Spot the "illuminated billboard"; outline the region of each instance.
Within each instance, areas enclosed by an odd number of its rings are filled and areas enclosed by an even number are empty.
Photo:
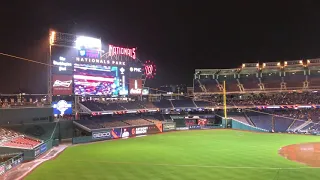
[[[136,51],[135,53],[136,48],[127,48],[119,47],[111,45],[109,45],[109,52],[108,50],[109,56],[115,56],[122,55],[130,57],[133,59],[136,59]]]
[[[72,102],[70,101],[61,100],[57,102],[52,102],[53,112],[54,115],[62,115],[60,116],[67,115],[71,115],[72,113]]]
[[[60,57],[57,59],[53,59],[52,61],[53,67],[54,65],[53,69],[53,73],[58,74],[72,74],[73,72],[73,63],[69,61],[72,61],[62,56],[58,56]]]
[[[142,90],[142,95],[149,95],[149,87],[144,87]]]
[[[143,67],[143,69],[144,73],[146,77],[146,78],[151,79],[155,77],[156,73],[156,66],[152,61],[148,60],[143,64],[144,69]]]
[[[84,64],[74,64],[74,93],[77,95],[105,95],[112,96],[127,95],[128,93],[127,87],[125,83],[125,75],[121,73],[118,67],[114,66],[89,65]]]
[[[53,75],[52,78],[53,83],[52,88],[53,88],[52,91],[53,95],[72,95],[73,83],[73,81],[72,76],[68,75]]]
[[[52,69],[52,73],[55,74],[66,74],[70,75],[73,74],[73,63],[75,58],[77,54],[75,49],[71,48],[67,48],[63,47],[53,46],[52,49],[51,57]]]
[[[130,95],[141,95],[142,91],[142,80],[140,79],[129,79],[129,86],[130,92],[129,90]]]
[[[100,52],[97,50],[85,49],[82,49],[78,50],[78,57],[94,58],[100,58]]]
[[[126,62],[125,61],[117,60],[100,59],[98,58],[81,57],[80,57],[76,57],[75,59],[75,63],[91,64],[102,65],[106,65],[121,66],[125,66],[126,64]]]
[[[101,50],[102,45],[101,40],[101,39],[94,38],[90,37],[82,36],[77,36],[76,39],[75,43],[75,47],[80,50],[81,49],[92,49]]]

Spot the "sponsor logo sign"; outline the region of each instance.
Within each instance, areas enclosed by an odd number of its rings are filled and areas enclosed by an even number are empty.
[[[135,133],[131,133],[134,132],[134,128],[133,127],[131,132],[131,129],[132,128],[123,128],[121,136],[123,138],[128,138],[129,137],[133,134]]]
[[[53,85],[53,87],[59,87],[59,86],[68,88],[69,87],[71,86],[72,82],[72,80],[66,81],[64,81],[56,80]]]
[[[9,164],[7,165],[6,166],[6,171],[10,170],[12,167],[12,166],[13,165]]]
[[[72,76],[66,75],[53,75],[52,79],[53,83],[53,95],[72,95],[73,85],[72,87],[73,81],[73,80]]]
[[[189,130],[189,127],[177,127],[176,130]]]
[[[40,148],[36,148],[35,151],[35,155],[34,153],[35,157],[36,157],[40,155]]]
[[[55,116],[56,115],[72,114],[72,102],[68,102],[64,100],[61,100],[57,102],[53,102],[53,105],[52,105]]]
[[[99,58],[100,56],[99,51],[97,50],[81,49],[80,51],[79,49],[78,55],[82,57],[93,58]]]
[[[163,131],[169,131],[176,130],[176,124],[174,123],[166,123],[164,124],[163,125]]]
[[[172,119],[185,119],[185,117],[183,116],[171,116]]]
[[[45,151],[46,153],[47,147],[46,143],[45,143],[41,145],[40,150],[40,154],[44,153]]]
[[[73,63],[74,59],[77,54],[75,50],[74,49],[70,50],[70,48],[54,46],[52,46],[51,64],[53,65],[52,68],[52,73],[55,74],[70,74],[70,76],[73,72]]]
[[[5,172],[5,165],[1,165],[0,168],[0,175],[4,174]]]
[[[142,72],[142,68],[132,67],[129,68],[130,72],[140,72],[141,73]]]
[[[140,127],[135,129],[135,134],[137,135],[142,134],[146,134],[148,130],[148,127]]]
[[[199,125],[193,125],[189,126],[189,129],[201,129],[201,126]]]
[[[140,79],[129,79],[129,83],[130,93],[132,95],[141,95],[142,91],[142,80]]]
[[[149,93],[149,88],[143,88],[142,91],[142,95],[148,95]]]
[[[67,73],[71,74],[72,73],[72,69],[73,68],[69,68],[73,66],[74,65],[70,62],[68,62],[68,60],[64,57],[61,56],[57,59],[53,59],[52,64],[53,62],[54,67],[53,69],[54,73],[60,74],[61,73]],[[65,72],[67,71],[71,71],[71,72]]]
[[[93,132],[92,134],[92,138],[95,139],[111,139],[112,138],[111,133],[110,131],[101,131],[99,132]]]

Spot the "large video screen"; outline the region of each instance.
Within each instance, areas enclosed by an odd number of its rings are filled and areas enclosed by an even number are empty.
[[[91,65],[83,64],[74,64],[74,93],[77,95],[106,95],[114,97],[121,95],[128,95],[128,89],[126,83],[126,78],[124,74],[120,71],[118,67],[114,66]]]

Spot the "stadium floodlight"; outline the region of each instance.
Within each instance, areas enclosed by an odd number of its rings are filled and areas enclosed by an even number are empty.
[[[51,31],[50,33],[49,40],[50,45],[53,45],[56,37],[56,35],[55,31]]]
[[[75,43],[75,48],[80,49],[78,50],[83,49],[95,49],[100,51],[102,46],[101,39],[94,38],[90,37],[82,36],[77,36]]]

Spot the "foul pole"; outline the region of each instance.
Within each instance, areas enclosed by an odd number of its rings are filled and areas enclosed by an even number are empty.
[[[223,99],[224,111],[224,115],[226,126],[227,129],[227,109],[226,94],[226,84],[224,80],[223,85]]]

